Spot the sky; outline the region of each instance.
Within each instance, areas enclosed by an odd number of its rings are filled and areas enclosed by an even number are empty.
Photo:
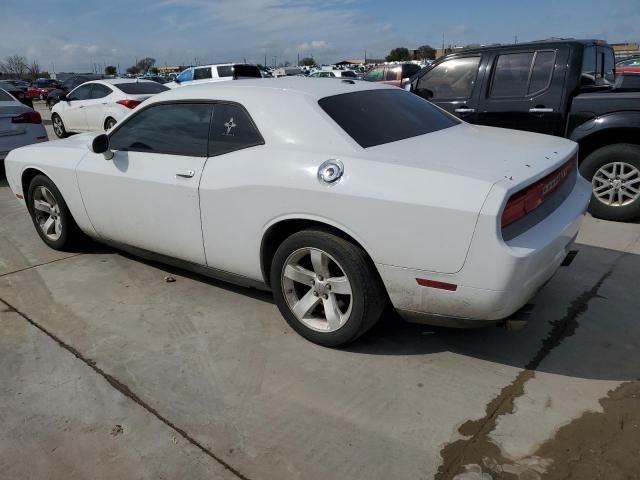
[[[426,44],[438,47],[444,44],[495,43],[512,43],[516,35],[519,42],[554,37],[597,38],[611,42],[640,41],[640,0],[541,0],[535,1],[509,0],[324,0],[30,0],[26,3],[12,0],[0,0],[0,61],[9,55],[20,54],[38,62],[42,71],[93,71],[94,65],[116,65],[123,71],[145,56],[156,58],[158,65],[184,65],[244,61],[252,63],[296,62],[297,57],[312,56],[320,63],[330,63],[344,59],[363,58],[366,50],[368,58],[382,58],[393,48],[403,46],[413,48]]]

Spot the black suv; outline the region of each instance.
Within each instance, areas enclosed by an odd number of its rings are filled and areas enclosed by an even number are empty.
[[[550,40],[522,44],[495,46],[463,51],[443,57],[414,76],[407,88],[470,123],[523,130],[565,137],[578,142],[580,147],[580,172],[594,185],[589,210],[595,216],[611,220],[625,221],[640,217],[640,91],[629,88],[617,88],[614,51],[604,42],[593,40]]]

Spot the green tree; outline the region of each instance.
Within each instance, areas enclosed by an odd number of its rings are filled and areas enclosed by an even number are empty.
[[[117,74],[117,70],[115,66],[110,65],[105,67],[105,74],[108,75],[115,75]]]
[[[430,60],[434,60],[436,55],[436,49],[435,49],[429,45],[422,45],[424,46],[420,46],[417,50],[417,59],[419,60],[423,60],[427,59]]]
[[[146,57],[139,61],[137,65],[144,73],[148,73],[151,68],[155,65],[156,61],[157,60],[151,57]]]
[[[411,60],[411,55],[408,49],[404,47],[399,47],[393,49],[386,57],[386,61],[392,62],[393,61],[406,61]]]
[[[316,64],[315,60],[311,57],[305,57],[301,60],[300,65],[303,66],[312,67],[316,65]]]
[[[139,73],[140,73],[141,70],[139,66],[138,65],[134,65],[132,66],[127,68],[126,71],[128,74],[135,75]]]

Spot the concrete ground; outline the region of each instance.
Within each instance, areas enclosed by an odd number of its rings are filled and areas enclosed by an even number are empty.
[[[529,327],[516,333],[502,329],[454,330],[411,325],[390,316],[354,345],[336,351],[312,345],[290,330],[267,295],[140,260],[99,246],[72,253],[53,252],[40,241],[24,209],[13,199],[4,179],[0,176],[0,432],[0,477],[4,479],[159,478],[288,479],[436,479],[640,478],[640,381],[640,224],[617,224],[588,218],[577,241],[580,252],[570,268],[562,268],[536,298]],[[173,284],[163,281],[169,273],[177,279]]]

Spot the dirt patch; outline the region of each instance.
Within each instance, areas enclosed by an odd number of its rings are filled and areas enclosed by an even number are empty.
[[[623,384],[600,401],[604,412],[587,412],[578,419],[561,428],[554,437],[541,446],[536,455],[553,461],[542,478],[552,480],[585,480],[640,479],[640,381]]]

